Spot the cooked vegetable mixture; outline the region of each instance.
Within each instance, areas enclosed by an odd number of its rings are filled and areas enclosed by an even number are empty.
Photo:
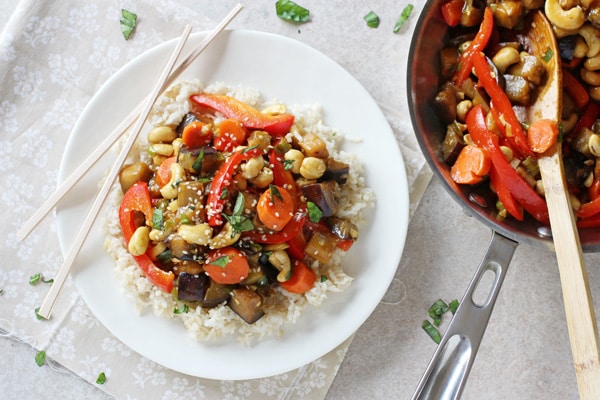
[[[120,188],[123,194],[118,213],[120,227],[129,252],[146,278],[163,292],[171,294],[178,314],[226,306],[248,324],[253,324],[271,311],[289,307],[289,295],[302,295],[338,274],[336,252],[346,252],[358,238],[358,227],[352,220],[352,213],[340,213],[341,206],[353,198],[343,199],[343,192],[354,171],[348,163],[333,157],[331,144],[309,129],[280,103],[260,110],[230,95],[197,91],[183,101],[187,111],[178,123],[156,125],[148,133],[145,152],[137,161],[125,165],[120,173]]]
[[[548,223],[548,213],[537,162],[538,156],[560,141],[571,200],[580,227],[600,227],[600,5],[596,2],[582,1],[559,2],[555,0],[492,1],[450,0],[442,5],[441,13],[450,28],[444,47],[440,54],[440,72],[445,81],[434,101],[439,117],[448,125],[441,151],[443,158],[451,167],[451,178],[459,184],[476,185],[489,185],[498,197],[496,207],[499,217],[523,220],[527,214],[543,223]],[[563,90],[562,121],[527,121],[525,110],[536,98],[536,89],[545,81],[547,72],[544,64],[554,57],[560,57],[562,65]],[[528,22],[528,13],[538,9],[543,10],[553,26],[557,36],[560,54],[547,51],[541,59],[529,54],[527,39],[522,31]]]

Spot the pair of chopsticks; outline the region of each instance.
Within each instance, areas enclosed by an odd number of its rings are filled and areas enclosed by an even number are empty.
[[[90,231],[129,152],[136,140],[156,100],[214,40],[217,36],[243,8],[241,4],[237,4],[224,18],[203,41],[198,48],[191,52],[179,65],[175,65],[192,30],[191,24],[186,26],[182,35],[161,73],[159,78],[150,95],[131,112],[126,118],[80,165],[59,187],[18,231],[16,236],[18,240],[23,240],[60,201],[64,196],[106,152],[129,127],[135,122],[135,126],[118,156],[103,185],[95,199],[60,268],[54,279],[53,283],[38,312],[41,317],[49,318],[73,263],[78,255]]]

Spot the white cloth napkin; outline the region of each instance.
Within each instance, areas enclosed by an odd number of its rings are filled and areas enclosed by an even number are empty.
[[[48,289],[47,283],[29,284],[29,276],[39,272],[46,278],[52,278],[63,261],[57,238],[54,216],[48,216],[26,241],[19,243],[15,240],[15,232],[55,189],[60,161],[70,132],[80,113],[101,85],[121,67],[134,57],[155,45],[179,35],[184,24],[192,22],[196,31],[211,29],[223,15],[208,15],[203,8],[168,0],[80,2],[76,0],[46,1],[26,0],[20,2],[0,37],[0,187],[1,225],[5,231],[0,256],[3,261],[0,270],[0,328],[5,335],[27,343],[39,350],[45,350],[49,357],[93,384],[101,371],[107,375],[107,382],[99,388],[118,398],[297,398],[301,397],[324,398],[350,344],[350,339],[325,356],[297,370],[269,378],[246,381],[214,381],[183,375],[149,361],[123,345],[95,319],[69,279],[49,321],[37,319],[34,311],[41,303]],[[415,208],[430,176],[404,114],[391,107],[380,104],[394,131],[405,160],[411,191],[411,210]],[[118,26],[122,7],[138,14],[138,25],[132,39],[125,41]]]

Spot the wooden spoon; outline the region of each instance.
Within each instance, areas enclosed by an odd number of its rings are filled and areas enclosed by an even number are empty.
[[[561,144],[557,143],[538,158],[538,162],[549,211],[550,222],[560,275],[567,323],[580,397],[582,399],[598,399],[600,395],[600,349],[597,325],[578,233],[567,190],[561,151]],[[531,122],[544,118],[559,122],[562,114],[562,73],[558,48],[552,27],[544,14],[538,11],[533,16],[531,26],[527,33],[530,44],[530,53],[536,55],[546,63],[548,75],[545,85],[541,89],[535,102],[528,110],[528,118]]]

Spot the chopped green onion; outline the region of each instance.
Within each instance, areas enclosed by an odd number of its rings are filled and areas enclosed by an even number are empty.
[[[444,313],[448,311],[449,307],[443,300],[439,299],[428,309],[428,312],[429,316],[433,319],[434,323],[434,325],[439,326],[441,322],[441,318]]]
[[[54,280],[52,279],[44,279],[42,273],[38,273],[31,275],[29,279],[29,283],[32,285],[35,285],[39,283],[39,282],[48,283],[53,283]]]
[[[289,159],[284,159],[283,162],[284,170],[289,170],[293,168],[293,163],[294,165],[295,160]]]
[[[309,21],[310,17],[310,13],[309,10],[301,6],[290,0],[278,0],[276,3],[276,13],[278,17],[284,20],[297,23],[303,23]]]
[[[328,279],[329,278],[325,275],[321,275],[320,280],[320,282],[326,282]]]
[[[372,28],[376,28],[378,27],[380,23],[380,18],[375,12],[371,11],[363,17],[366,22],[368,27]]]
[[[413,9],[413,5],[412,4],[408,4],[403,10],[396,23],[393,30],[394,33],[397,33],[408,19],[409,18],[411,14]]]
[[[188,305],[184,303],[181,307],[175,307],[173,311],[175,315],[176,314],[179,314],[188,313],[189,309]]]
[[[322,211],[317,205],[312,202],[308,201],[307,204],[307,208],[308,214],[310,221],[314,223],[318,223],[321,219],[323,215]]]
[[[424,320],[422,324],[422,328],[431,338],[435,343],[439,344],[441,340],[441,335],[437,329],[427,320]]]
[[[96,380],[96,384],[102,385],[102,384],[106,383],[106,376],[104,372],[101,372],[98,376]]]
[[[553,50],[551,48],[547,48],[547,49],[543,55],[542,58],[543,61],[547,63],[553,58],[554,54]]]
[[[121,12],[120,27],[123,35],[126,40],[128,40],[132,33],[135,28],[137,20],[137,16],[136,14],[122,8]]]
[[[40,350],[35,356],[35,360],[37,365],[40,367],[45,364],[46,360],[46,353],[44,350]]]
[[[38,320],[42,320],[43,318],[44,317],[39,314],[40,307],[36,307],[34,310],[36,317]]]
[[[459,302],[456,298],[449,303],[449,309],[453,315],[455,314],[457,309],[458,309],[459,303]]]

